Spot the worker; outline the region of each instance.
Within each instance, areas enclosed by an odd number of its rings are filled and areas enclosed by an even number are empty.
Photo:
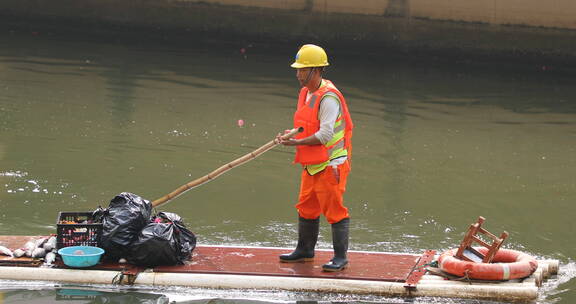
[[[296,68],[296,76],[302,88],[299,95],[297,109],[294,115],[294,128],[303,127],[304,131],[293,138],[283,139],[278,134],[277,141],[284,145],[296,147],[295,163],[300,163],[303,167],[299,197],[296,206],[299,215],[298,230],[298,242],[295,251],[280,256],[280,262],[305,262],[313,259],[319,231],[319,218],[322,213],[331,225],[334,256],[329,262],[323,265],[323,271],[340,271],[348,265],[347,255],[349,235],[349,213],[343,202],[343,196],[350,167],[352,130],[353,126],[345,98],[332,82],[323,78],[324,68],[329,65],[327,55],[323,48],[309,43],[300,48],[291,67]]]

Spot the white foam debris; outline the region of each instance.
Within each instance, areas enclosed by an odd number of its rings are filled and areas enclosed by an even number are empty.
[[[0,172],[0,176],[15,177],[23,177],[27,175],[27,172],[15,171],[9,171],[5,172]]]

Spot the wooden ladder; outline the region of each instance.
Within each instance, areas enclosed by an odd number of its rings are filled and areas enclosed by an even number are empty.
[[[456,257],[463,260],[474,262],[490,263],[503,243],[505,239],[510,235],[505,231],[498,237],[481,227],[485,220],[485,217],[480,216],[477,223],[471,224],[471,225],[455,256]],[[489,249],[485,255],[481,253],[472,247],[473,241]],[[478,237],[478,233],[484,234],[493,240],[492,244],[487,243]]]

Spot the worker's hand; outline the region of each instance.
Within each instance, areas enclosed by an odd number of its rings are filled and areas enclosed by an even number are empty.
[[[298,140],[293,138],[289,138],[289,139],[284,140],[280,143],[286,146],[295,146],[299,144],[299,142]]]
[[[278,134],[276,137],[276,142],[283,145],[288,146],[293,146],[297,145],[297,140],[296,140],[292,138],[284,139],[282,134],[278,133]],[[290,130],[285,130],[284,134],[286,134],[290,132]]]

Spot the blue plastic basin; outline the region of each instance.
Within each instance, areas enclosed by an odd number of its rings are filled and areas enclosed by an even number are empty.
[[[89,267],[96,265],[105,251],[101,248],[90,246],[72,246],[70,247],[66,247],[58,250],[58,254],[61,256],[63,261],[66,266],[78,268]]]

